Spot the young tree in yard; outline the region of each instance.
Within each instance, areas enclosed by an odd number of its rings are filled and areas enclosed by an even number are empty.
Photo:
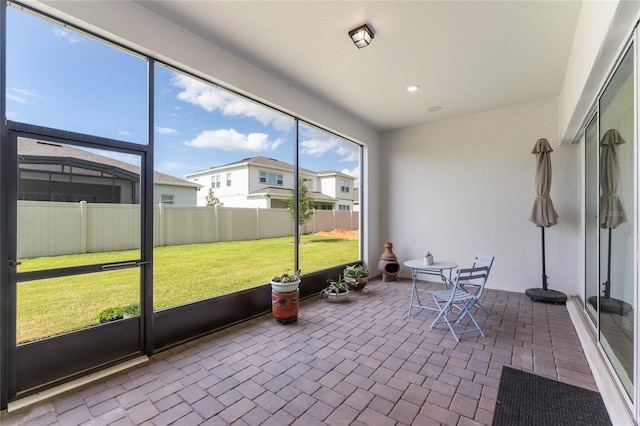
[[[312,202],[309,196],[307,186],[302,179],[299,179],[298,184],[298,226],[300,228],[312,218],[314,213]],[[293,190],[290,197],[288,200],[288,204],[287,211],[290,218],[295,220],[295,200],[294,193]]]
[[[221,203],[218,198],[215,197],[214,192],[212,188],[209,188],[208,195],[207,193],[206,200],[206,206],[212,207],[217,206],[221,206]]]

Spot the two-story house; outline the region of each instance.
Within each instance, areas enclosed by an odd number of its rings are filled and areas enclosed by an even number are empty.
[[[201,186],[197,200],[199,207],[207,204],[207,198],[210,188],[223,207],[286,208],[295,183],[293,164],[261,156],[249,158],[189,174],[184,177],[188,180]],[[308,193],[313,203],[314,208],[321,210],[335,210],[348,211],[353,210],[353,194],[355,177],[335,171],[316,172],[305,168],[299,168],[299,177],[308,186]]]

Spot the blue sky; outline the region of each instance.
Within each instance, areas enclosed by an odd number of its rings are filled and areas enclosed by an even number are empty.
[[[7,117],[11,120],[138,143],[147,143],[146,61],[63,27],[8,7],[7,86]],[[189,173],[259,155],[293,163],[294,122],[290,117],[161,66],[155,66],[155,169],[180,178]],[[357,145],[311,127],[303,126],[300,132],[300,165],[313,170],[337,170],[357,177],[359,173],[359,154]]]

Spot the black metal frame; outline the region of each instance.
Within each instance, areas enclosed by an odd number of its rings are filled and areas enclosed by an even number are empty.
[[[71,24],[62,23],[91,36],[146,58],[148,63],[148,145],[137,144],[22,123],[4,121],[6,114],[6,13],[7,1],[0,0],[0,101],[0,215],[0,410],[6,410],[8,402],[143,354],[148,356],[197,337],[271,311],[270,285],[268,284],[160,311],[153,312],[153,230],[154,72],[155,60],[118,43],[112,42]],[[140,258],[133,261],[140,270],[141,316],[86,329],[16,347],[16,299],[15,284],[17,280],[15,265],[7,264],[16,245],[15,234],[17,223],[16,205],[5,201],[16,198],[16,176],[17,168],[15,144],[10,143],[9,131],[12,137],[23,136],[41,138],[56,142],[107,149],[141,156],[141,243]],[[300,289],[301,300],[317,295],[326,285],[327,279],[337,279],[345,264],[306,275]],[[21,280],[37,279],[96,271],[101,265],[88,265],[57,270],[21,273]],[[341,135],[307,122],[254,99],[246,98],[295,119],[295,181],[297,186],[299,124],[303,123],[357,144]],[[55,21],[59,20],[18,2],[11,2]],[[242,94],[203,79],[207,83],[244,98]],[[294,264],[297,270],[299,263],[299,252],[295,250]],[[299,228],[295,226],[295,242],[300,241]],[[111,347],[106,350],[100,342],[113,342]],[[180,72],[201,80],[202,78],[176,68]],[[303,312],[298,321],[305,321]],[[362,167],[363,157],[361,149],[360,158]]]
[[[9,303],[9,290],[7,285],[9,266],[5,261],[8,257],[9,242],[7,240],[9,225],[7,220],[1,219],[0,224],[0,411],[7,407],[9,391],[8,382],[9,371],[8,344],[11,339],[10,318],[11,303]],[[6,100],[4,95],[6,91],[6,30],[6,2],[1,0],[0,5],[0,132],[0,218],[6,218],[6,204],[8,183],[7,174],[7,164],[9,156],[4,152],[3,148],[7,139],[7,130],[4,124],[4,117],[6,117]]]
[[[7,279],[2,287],[6,289],[6,315],[9,331],[4,353],[7,357],[7,375],[3,384],[8,388],[7,401],[39,391],[44,387],[49,387],[118,362],[133,358],[147,352],[142,336],[147,335],[146,324],[151,323],[139,317],[85,329],[21,345],[16,345],[16,290],[18,282],[100,272],[114,266],[121,268],[140,268],[141,300],[146,300],[145,271],[151,268],[152,244],[152,222],[153,209],[146,205],[149,180],[153,186],[153,165],[147,167],[148,146],[114,140],[15,122],[7,121],[6,126],[7,134],[2,151],[8,158],[3,179],[8,182],[3,200],[17,200],[17,181],[18,171],[17,150],[18,138],[26,137],[61,143],[118,151],[141,156],[141,198],[146,201],[140,205],[141,236],[140,259],[126,259],[116,264],[111,263],[75,266],[51,270],[45,270],[17,273],[16,268],[16,242],[17,208],[15,201],[4,206],[3,215],[6,219],[7,258],[13,266],[9,265]],[[141,315],[146,315],[143,307]],[[151,189],[151,206],[153,194]],[[151,238],[145,238],[150,233]]]

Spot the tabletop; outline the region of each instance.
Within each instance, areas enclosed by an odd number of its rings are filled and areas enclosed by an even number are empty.
[[[426,270],[431,270],[440,271],[448,269],[453,269],[458,267],[458,264],[448,261],[441,261],[435,262],[431,265],[424,264],[424,259],[414,259],[412,260],[408,260],[404,262],[405,266],[415,269]]]

